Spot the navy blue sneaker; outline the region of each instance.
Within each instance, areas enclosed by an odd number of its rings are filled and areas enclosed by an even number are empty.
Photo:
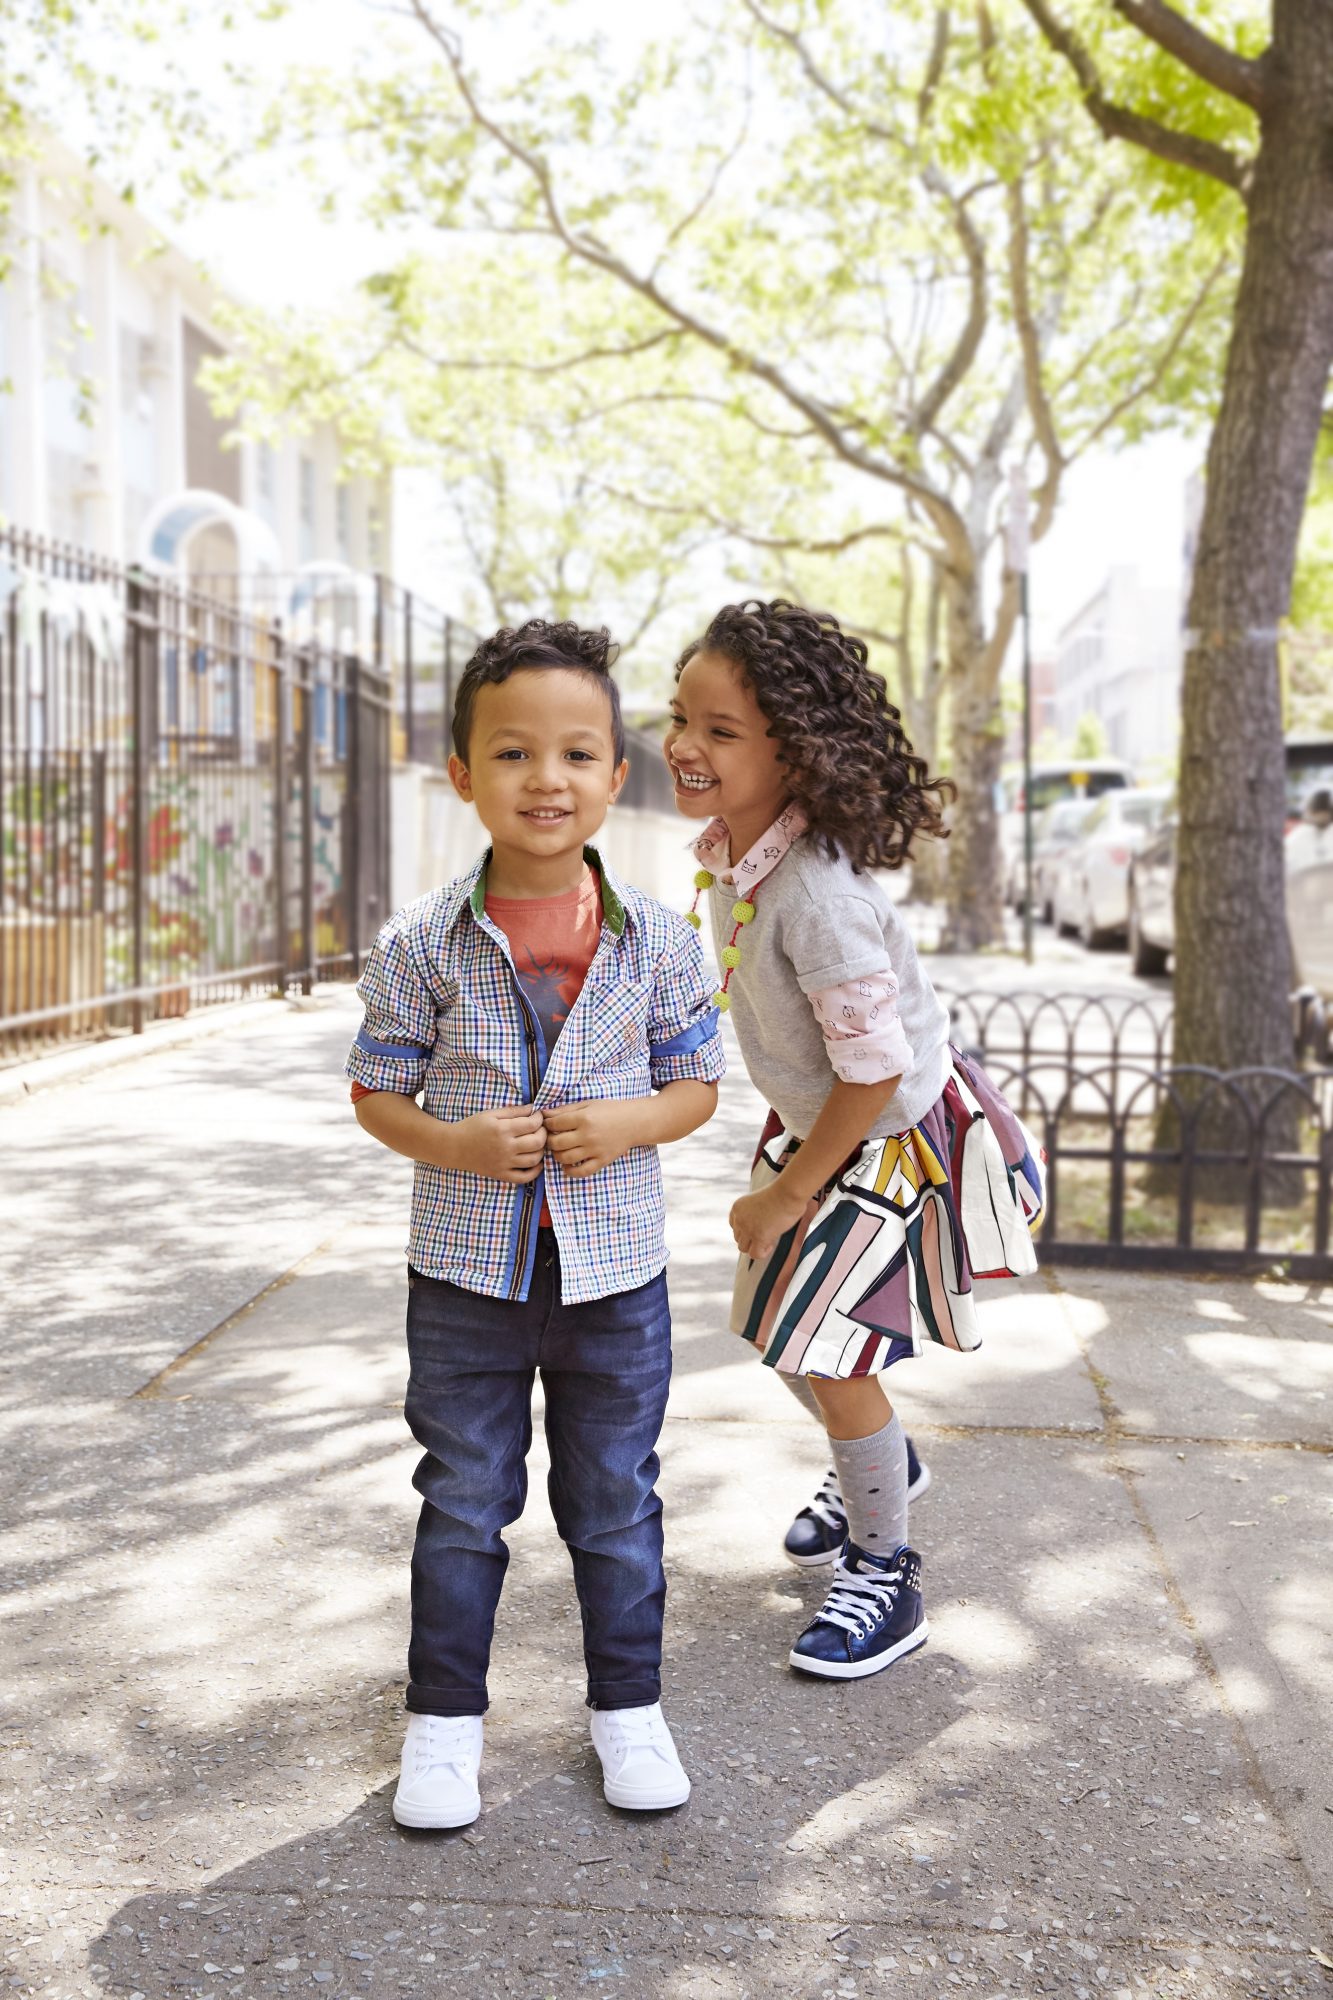
[[[831,1469],[809,1505],[802,1509],[790,1526],[784,1539],[784,1552],[794,1565],[802,1569],[812,1569],[832,1565],[848,1539],[848,1525],[836,1473]]]
[[[833,1584],[819,1613],[799,1637],[789,1656],[791,1666],[811,1675],[842,1679],[860,1678],[876,1673],[924,1644],[929,1633],[920,1588],[921,1556],[904,1545],[891,1557],[875,1555],[849,1542],[837,1566]]]
[[[848,1524],[836,1473],[831,1469],[810,1504],[795,1517],[784,1539],[784,1552],[794,1565],[802,1569],[826,1567],[835,1562],[847,1538]],[[909,1436],[906,1440],[908,1474],[907,1497],[909,1504],[927,1491],[933,1481],[930,1469],[919,1458]]]
[[[910,1436],[905,1439],[906,1446],[908,1474],[907,1497],[909,1504],[923,1495],[930,1487],[932,1479],[930,1468],[920,1460]]]

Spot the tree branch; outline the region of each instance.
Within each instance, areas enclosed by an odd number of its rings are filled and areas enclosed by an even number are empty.
[[[1062,23],[1045,0],[1021,0],[1049,44],[1070,66],[1081,88],[1087,110],[1105,137],[1125,140],[1170,163],[1188,168],[1234,189],[1244,197],[1248,191],[1251,168],[1226,147],[1194,134],[1184,133],[1111,101],[1106,95],[1096,65],[1083,40]]]
[[[475,357],[439,356],[428,351],[419,343],[402,334],[397,335],[397,343],[418,358],[441,370],[518,373],[539,376],[550,376],[578,369],[593,361],[621,359],[640,354],[664,344],[686,338],[682,329],[666,328],[641,340],[617,347],[593,347],[578,354],[547,363],[532,363],[506,359],[489,360]]]
[[[1218,42],[1162,0],[1110,0],[1115,12],[1209,85],[1234,98],[1261,115],[1267,107],[1268,96],[1264,63],[1243,57]]]
[[[840,460],[872,478],[914,495],[928,512],[937,531],[959,561],[971,568],[971,550],[965,524],[950,498],[929,479],[857,445],[821,399],[801,389],[787,373],[663,291],[655,278],[639,274],[617,253],[573,227],[565,217],[547,162],[482,108],[465,71],[459,39],[434,19],[426,0],[410,0],[416,18],[442,52],[472,121],[509,157],[523,167],[533,183],[551,233],[572,257],[596,268],[653,305],[663,317],[724,358],[730,366],[769,386],[810,422]]]

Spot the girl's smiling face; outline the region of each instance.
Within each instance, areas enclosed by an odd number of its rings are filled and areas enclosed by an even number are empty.
[[[728,824],[733,858],[737,859],[771,826],[791,796],[790,780],[764,715],[737,665],[722,654],[702,650],[691,658],[680,675],[671,703],[671,721],[664,743],[665,756],[673,777],[676,808],[687,817],[704,821],[720,815]]]

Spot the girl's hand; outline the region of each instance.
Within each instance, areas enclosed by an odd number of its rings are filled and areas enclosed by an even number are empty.
[[[545,1112],[546,1141],[550,1154],[571,1178],[588,1178],[645,1141],[645,1111],[649,1100],[593,1100]]]
[[[782,1236],[799,1221],[805,1210],[806,1199],[783,1190],[780,1179],[762,1191],[742,1197],[733,1204],[729,1219],[735,1240],[741,1253],[754,1259],[763,1259],[770,1255]]]

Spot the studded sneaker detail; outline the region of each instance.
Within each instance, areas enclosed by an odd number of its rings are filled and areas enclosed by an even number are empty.
[[[819,1613],[799,1637],[789,1657],[791,1666],[818,1677],[845,1679],[865,1677],[878,1672],[925,1643],[928,1631],[921,1592],[921,1557],[905,1545],[888,1558],[861,1549],[849,1542],[836,1567],[833,1584]]]
[[[483,1722],[481,1716],[450,1717],[412,1712],[409,1716],[402,1753],[400,1779],[393,1803],[394,1818],[402,1826],[421,1829],[445,1829],[470,1825],[480,1814],[480,1799],[477,1779],[483,1744]]]

